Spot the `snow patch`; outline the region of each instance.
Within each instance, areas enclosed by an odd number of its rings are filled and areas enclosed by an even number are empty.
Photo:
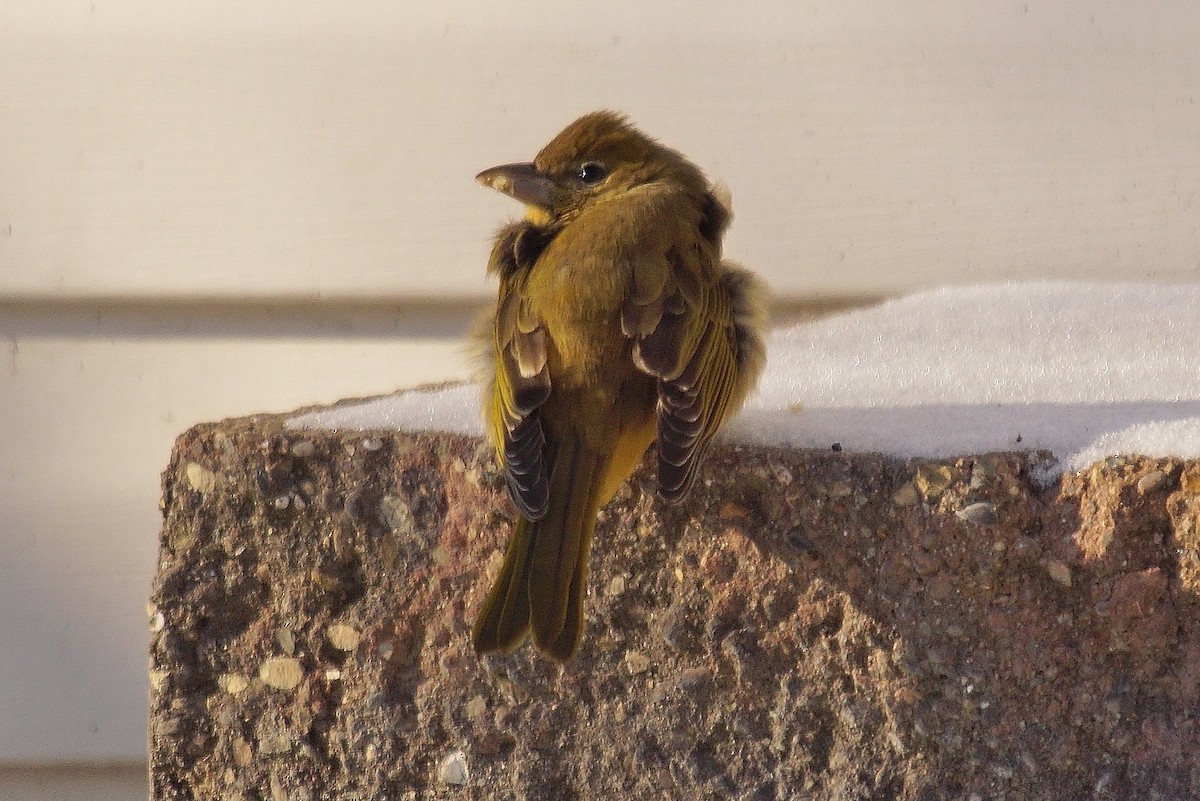
[[[1096,284],[1039,282],[938,289],[773,332],[768,339],[768,365],[758,389],[723,434],[728,441],[827,449],[837,442],[844,451],[877,452],[903,457],[941,458],[998,451],[1049,450],[1066,469],[1076,470],[1107,456],[1122,454],[1200,458],[1200,285]],[[471,384],[403,392],[297,415],[287,421],[291,428],[435,430],[481,436],[479,390]]]

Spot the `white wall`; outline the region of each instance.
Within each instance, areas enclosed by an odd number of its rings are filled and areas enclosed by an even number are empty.
[[[470,180],[481,167],[527,157],[578,113],[603,105],[626,110],[649,131],[684,150],[733,189],[738,215],[729,248],[787,293],[854,293],[1001,277],[1121,275],[1196,278],[1200,246],[1198,200],[1200,9],[1194,2],[1109,3],[869,2],[662,3],[553,4],[513,0],[499,12],[481,0],[444,4],[240,2],[69,4],[56,13],[44,0],[10,0],[0,35],[4,125],[0,127],[0,292],[23,296],[414,297],[486,294],[479,270],[481,241],[509,207]]]
[[[491,230],[516,208],[470,180],[483,166],[528,158],[563,124],[591,107],[617,107],[732,186],[738,213],[727,251],[765,274],[780,295],[795,302],[875,296],[933,284],[1043,276],[1200,280],[1200,6],[1192,2],[837,2],[548,4],[524,0],[427,5],[366,2],[9,2],[0,11],[0,639],[0,766],[144,759],[144,603],[154,563],[158,483],[174,435],[196,421],[372,393],[467,373],[457,340],[474,306],[492,291],[481,270]],[[0,769],[0,799],[16,784]]]

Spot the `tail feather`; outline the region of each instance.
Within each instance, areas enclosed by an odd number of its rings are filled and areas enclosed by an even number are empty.
[[[474,649],[479,653],[497,651],[508,652],[517,647],[528,634],[530,623],[529,600],[527,589],[529,562],[532,551],[530,547],[536,525],[522,516],[518,521],[509,539],[501,569],[482,607],[473,630]]]
[[[581,558],[586,562],[586,551],[595,523],[597,507],[595,501],[599,458],[572,436],[567,435],[559,445],[555,459],[555,467],[551,481],[551,497],[556,499],[534,542],[534,551],[529,578],[529,593],[531,601],[531,622],[536,645],[544,650],[562,634],[566,621],[572,586],[579,571]]]
[[[583,609],[586,586],[588,555],[590,544],[586,544],[581,547],[581,554],[577,562],[577,567],[569,589],[566,611],[562,628],[557,637],[546,643],[538,641],[535,629],[535,640],[542,649],[553,657],[561,661],[569,660],[577,651],[582,639],[584,623]]]
[[[476,652],[507,651],[519,645],[531,628],[537,647],[563,661],[573,656],[581,640],[588,557],[602,492],[608,460],[588,448],[570,433],[557,442],[551,468],[549,509],[543,518],[534,522],[521,518],[510,539],[501,571],[483,606],[474,629],[474,645]]]

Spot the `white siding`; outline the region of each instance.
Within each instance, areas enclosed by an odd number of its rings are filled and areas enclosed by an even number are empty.
[[[561,125],[594,106],[617,107],[731,185],[738,214],[727,251],[765,274],[781,297],[795,302],[863,298],[934,284],[1040,277],[1200,280],[1200,5],[1190,2],[942,3],[802,2],[659,4],[621,0],[592,8],[518,0],[497,7],[479,0],[430,6],[368,2],[51,3],[9,0],[0,20],[0,643],[0,766],[144,760],[145,600],[154,560],[159,475],[175,435],[195,421],[367,394],[467,374],[459,340],[474,305],[492,291],[481,270],[491,230],[517,208],[471,181],[477,169],[529,157]],[[45,797],[67,797],[89,781],[86,770],[0,771],[0,798],[22,796],[35,778]],[[95,798],[138,783],[136,767],[94,774]]]
[[[1100,2],[895,4],[850,0],[756,4],[616,2],[584,7],[515,0],[498,13],[481,0],[444,4],[238,2],[78,4],[56,17],[40,0],[11,0],[0,36],[0,259],[0,292],[24,296],[411,297],[485,295],[479,263],[495,220],[517,209],[473,184],[474,172],[498,162],[528,159],[557,129],[584,110],[607,105],[627,111],[647,130],[685,151],[732,188],[738,213],[729,248],[787,294],[849,294],[1021,276],[1200,278],[1200,84],[1200,6],[1188,0],[1141,5]]]

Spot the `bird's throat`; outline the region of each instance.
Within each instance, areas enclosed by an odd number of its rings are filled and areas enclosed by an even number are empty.
[[[543,227],[549,226],[553,221],[553,215],[547,210],[539,206],[527,204],[525,207],[525,220],[534,226]]]

